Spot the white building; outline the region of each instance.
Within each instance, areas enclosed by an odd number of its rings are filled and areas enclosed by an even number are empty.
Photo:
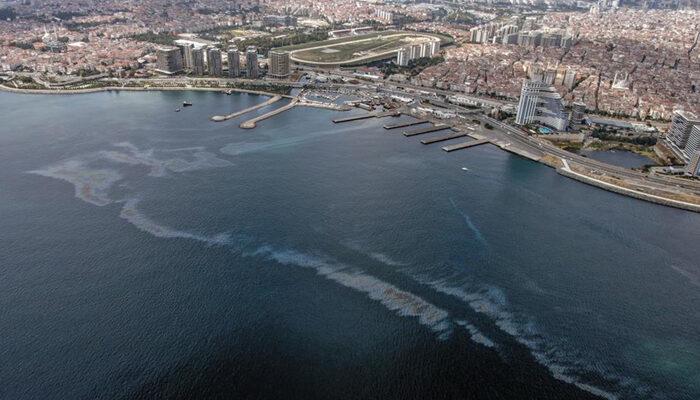
[[[397,65],[402,66],[407,66],[409,61],[408,52],[405,48],[400,48],[397,52]]]
[[[667,134],[667,138],[675,149],[680,153],[687,163],[694,151],[700,149],[700,119],[693,113],[680,110],[677,110],[673,113],[671,125]]]
[[[540,81],[524,80],[522,88],[516,118],[516,124],[525,125],[532,123],[539,123],[553,128],[560,131],[565,131],[568,126],[568,118],[564,108],[561,95],[557,93],[554,87]]]

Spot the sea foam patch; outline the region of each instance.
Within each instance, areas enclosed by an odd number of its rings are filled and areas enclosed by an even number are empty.
[[[98,153],[101,157],[113,162],[134,165],[142,165],[150,168],[150,175],[156,177],[164,176],[168,170],[169,171],[178,173],[182,172],[226,167],[234,165],[226,160],[219,158],[214,154],[201,147],[196,147],[168,150],[159,150],[151,149],[141,150],[134,145],[128,142],[121,142],[114,145],[116,147],[121,149],[121,151],[113,150],[106,150]],[[179,154],[183,157],[173,157],[172,154]],[[162,157],[157,155],[162,153]]]
[[[359,269],[354,268],[319,257],[290,250],[276,250],[269,246],[264,246],[256,250],[252,255],[264,256],[285,265],[291,265],[314,269],[318,274],[343,286],[364,293],[371,299],[378,302],[398,315],[417,318],[418,322],[436,332],[439,338],[444,339],[448,338],[452,331],[452,324],[449,318],[449,313],[418,296],[377,278]]]
[[[260,139],[259,141],[251,142],[246,142],[230,143],[222,147],[219,151],[224,154],[235,156],[252,153],[276,150],[288,148],[292,147],[321,138],[325,136],[336,135],[347,131],[351,131],[357,129],[356,127],[332,129],[311,132],[301,135],[286,137],[267,138],[267,140]]]
[[[492,348],[496,347],[496,343],[482,333],[478,328],[464,320],[455,320],[456,324],[465,328],[469,332],[471,339],[475,342],[483,345],[487,347]]]
[[[648,393],[647,388],[627,377],[621,376],[608,367],[599,364],[591,365],[584,362],[576,352],[570,349],[566,350],[553,339],[545,337],[531,320],[517,316],[514,312],[509,311],[505,295],[501,289],[492,286],[484,285],[474,288],[468,285],[464,287],[454,286],[446,280],[432,280],[421,277],[416,279],[422,283],[428,285],[437,291],[458,298],[468,304],[474,311],[488,316],[501,331],[511,336],[519,343],[527,347],[537,362],[546,367],[555,378],[562,381],[576,386],[590,393],[610,400],[619,398],[616,394],[582,380],[580,376],[592,374],[599,376],[608,383],[622,390],[634,392],[636,396],[641,393]],[[457,324],[463,326],[471,332],[466,322],[457,321]]]
[[[41,169],[30,171],[30,173],[61,180],[71,183],[75,189],[75,196],[86,202],[99,206],[104,206],[113,202],[109,197],[109,191],[116,182],[120,181],[123,177],[117,170],[105,168],[92,168],[84,162],[80,160],[66,160],[66,161]]]
[[[127,200],[124,204],[120,213],[120,217],[125,219],[139,229],[160,238],[179,238],[190,239],[206,243],[210,245],[225,245],[230,243],[230,236],[225,233],[209,236],[176,229],[159,224],[146,216],[137,207],[139,200],[135,198]]]

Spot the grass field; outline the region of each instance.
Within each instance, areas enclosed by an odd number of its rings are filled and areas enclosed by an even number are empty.
[[[279,48],[279,50],[289,51],[293,62],[311,65],[356,65],[393,57],[398,49],[406,45],[410,39],[419,38],[428,38],[440,40],[444,44],[450,42],[450,38],[437,35],[415,32],[383,31],[385,32],[376,32],[364,35],[314,42]]]

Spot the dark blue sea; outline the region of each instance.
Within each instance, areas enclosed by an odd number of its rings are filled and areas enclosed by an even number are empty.
[[[333,124],[331,119],[356,113],[297,108],[260,123],[255,130],[239,130],[240,118],[221,123],[209,122],[210,115],[229,113],[266,100],[262,96],[195,92],[115,92],[65,96],[0,94],[0,399],[614,399],[700,399],[700,215],[613,194],[560,176],[554,170],[487,145],[450,153],[381,128],[386,119]],[[184,99],[195,104],[175,114]]]

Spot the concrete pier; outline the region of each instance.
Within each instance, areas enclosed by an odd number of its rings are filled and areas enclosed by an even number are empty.
[[[405,131],[404,130],[403,135],[407,137],[419,135],[448,129],[452,128],[448,125],[444,124],[440,124],[434,126],[414,131]]]
[[[428,123],[430,121],[426,120],[420,120],[411,122],[392,125],[384,125],[383,128],[389,130],[393,129],[402,128]]]
[[[348,111],[352,109],[349,105],[330,103],[301,99],[297,104],[299,106],[311,107],[331,110],[338,111]]]
[[[212,116],[211,119],[213,121],[219,122],[228,120],[264,107],[273,104],[283,98],[278,95],[276,95],[264,102],[247,108],[227,115],[221,116]]]
[[[452,134],[429,139],[425,139],[421,140],[421,143],[425,145],[450,140],[452,139],[464,137],[468,135],[468,134],[463,132],[459,132],[459,133]]]
[[[464,149],[489,143],[489,141],[485,139],[481,140],[474,140],[457,144],[445,146],[441,148],[445,151],[448,152]]]
[[[387,111],[389,112],[372,113],[356,116],[344,118],[336,119],[333,120],[334,123],[339,123],[348,122],[366,119],[373,118],[378,118],[390,116],[396,117],[401,115],[401,112],[391,111]]]
[[[295,99],[288,104],[283,106],[264,114],[259,116],[243,122],[240,124],[240,128],[247,129],[251,129],[256,127],[257,122],[270,118],[278,114],[288,110],[296,106],[299,100]]]

